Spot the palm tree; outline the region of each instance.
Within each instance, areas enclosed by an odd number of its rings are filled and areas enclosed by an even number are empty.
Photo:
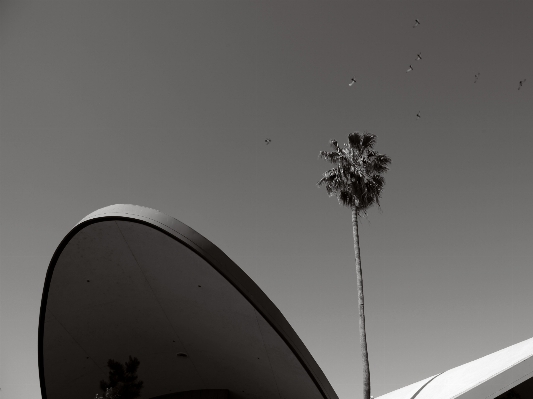
[[[367,209],[375,203],[379,206],[380,195],[385,183],[382,174],[388,170],[387,165],[391,163],[391,159],[387,156],[376,152],[373,148],[376,142],[376,136],[368,133],[360,134],[356,132],[348,135],[349,144],[344,144],[344,148],[340,148],[336,140],[330,140],[334,152],[320,151],[319,157],[333,163],[337,166],[325,172],[317,184],[318,186],[325,185],[329,197],[336,195],[340,204],[351,208],[358,295],[360,344],[363,364],[363,399],[370,399],[370,374],[365,326],[363,284],[359,244],[358,223],[358,217],[362,211],[365,215]]]
[[[106,392],[105,398],[109,398],[134,399],[139,397],[144,384],[144,381],[138,381],[137,370],[141,362],[137,358],[130,355],[128,361],[126,361],[124,365],[112,359],[108,359],[109,375],[109,383],[102,379],[100,382],[100,389]]]

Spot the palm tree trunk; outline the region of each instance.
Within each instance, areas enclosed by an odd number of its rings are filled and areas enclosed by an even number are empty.
[[[354,242],[355,259],[357,279],[359,313],[359,322],[360,344],[363,366],[363,399],[370,399],[370,373],[368,356],[365,325],[364,306],[363,283],[359,243],[358,224],[358,212],[355,206],[352,209],[352,222]]]

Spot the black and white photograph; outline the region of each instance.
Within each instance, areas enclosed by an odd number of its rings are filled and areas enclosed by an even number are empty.
[[[0,399],[533,399],[533,0],[0,0]]]

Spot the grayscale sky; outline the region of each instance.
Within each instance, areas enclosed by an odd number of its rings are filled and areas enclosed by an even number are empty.
[[[107,205],[123,203],[152,207],[174,217],[201,233],[234,260],[280,308],[322,369],[341,399],[362,398],[362,366],[359,345],[356,281],[350,212],[315,184],[331,165],[317,157],[320,150],[329,150],[329,139],[345,142],[350,131],[367,131],[378,136],[376,149],[392,158],[380,209],[373,208],[360,227],[368,344],[373,396],[383,394],[532,337],[533,269],[533,156],[533,2],[528,0],[490,1],[201,1],[38,1],[0,1],[0,304],[0,395],[1,399],[35,398],[40,396],[37,360],[37,328],[44,278],[53,252],[70,229],[87,214]],[[358,83],[347,86],[353,76]]]

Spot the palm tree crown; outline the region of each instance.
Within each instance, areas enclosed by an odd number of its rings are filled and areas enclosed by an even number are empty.
[[[387,165],[391,163],[391,159],[387,156],[379,153],[373,149],[377,136],[372,134],[355,132],[348,135],[348,142],[342,149],[336,140],[331,140],[330,144],[335,151],[320,151],[319,157],[337,165],[337,166],[325,172],[323,176],[317,184],[318,186],[325,185],[327,192],[329,196],[337,195],[338,203],[355,209],[357,213],[364,212],[375,203],[379,206],[379,201],[385,182],[382,174],[388,170]]]

